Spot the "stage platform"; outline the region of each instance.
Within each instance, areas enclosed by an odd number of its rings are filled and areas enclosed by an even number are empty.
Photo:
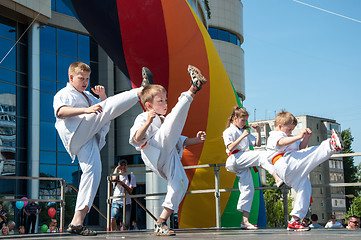
[[[2,239],[35,239],[46,240],[44,239],[60,240],[101,239],[140,239],[144,240],[157,238],[162,239],[166,238],[173,239],[218,239],[222,240],[231,239],[264,240],[286,240],[290,239],[294,240],[305,239],[311,240],[318,239],[328,240],[353,239],[361,239],[361,230],[333,229],[315,229],[305,232],[291,232],[281,228],[271,228],[255,230],[243,230],[236,228],[216,230],[218,229],[176,229],[176,236],[168,237],[156,237],[151,230],[132,231],[120,232],[114,232],[98,231],[98,236],[87,237],[66,233],[44,233],[21,235],[1,236]]]

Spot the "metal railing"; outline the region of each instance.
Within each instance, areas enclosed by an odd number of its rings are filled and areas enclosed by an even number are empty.
[[[29,201],[42,202],[59,202],[60,204],[60,224],[59,231],[62,232],[64,228],[65,205],[65,193],[64,188],[66,184],[65,182],[66,181],[61,178],[41,177],[35,177],[15,176],[0,176],[0,179],[21,180],[37,180],[42,181],[40,180],[47,181],[58,181],[60,182],[61,190],[61,194],[60,199],[11,199],[5,198],[7,199],[0,199],[0,201],[14,202],[18,202],[20,201],[25,202]]]
[[[184,169],[186,170],[202,168],[214,168],[215,183],[215,187],[211,189],[207,189],[187,191],[186,194],[195,194],[210,193],[214,193],[215,198],[216,224],[216,228],[221,229],[221,201],[220,203],[221,193],[237,191],[240,189],[231,188],[233,189],[221,189],[220,186],[220,176],[219,178],[220,167],[224,167],[226,163],[220,163],[218,164],[209,164],[190,166],[185,166]],[[152,173],[152,170],[146,170],[142,171],[131,172],[112,174],[107,177],[108,186],[107,203],[107,231],[111,230],[110,229],[110,215],[112,200],[122,198],[134,198],[154,196],[163,196],[167,194],[167,193],[136,194],[119,196],[112,196],[112,181],[112,176],[135,174]],[[288,219],[288,193],[291,188],[285,185],[280,188],[275,186],[259,187],[253,188],[256,190],[270,190],[281,189],[283,198],[284,218],[284,223],[287,227]],[[330,183],[328,184],[318,184],[312,185],[313,188],[324,187],[342,187],[357,186],[361,186],[361,183]],[[345,154],[334,154],[330,157],[338,157],[361,156],[361,153],[349,153]],[[147,209],[146,211],[150,214],[153,219],[155,218]],[[125,213],[123,210],[123,220],[125,217]]]

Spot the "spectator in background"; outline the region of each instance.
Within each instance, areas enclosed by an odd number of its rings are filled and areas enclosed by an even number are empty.
[[[7,234],[11,235],[15,234],[15,229],[14,231],[16,223],[13,221],[9,221],[8,223],[9,233]]]
[[[7,216],[7,212],[3,209],[3,206],[1,202],[0,204],[0,228],[1,228],[3,223],[6,223],[7,218],[6,214]]]
[[[21,234],[25,234],[25,227],[22,225],[20,225],[18,229],[18,233]]]
[[[360,228],[360,218],[359,218],[356,216],[351,216],[347,218],[347,229],[351,230],[355,230]]]
[[[125,198],[125,204],[126,202],[125,209],[125,223],[123,223],[123,214],[124,198],[119,199],[114,199],[112,204],[111,217],[111,231],[117,231],[117,219],[120,219],[121,225],[124,231],[130,229],[131,205],[131,198]],[[117,181],[114,185],[115,185],[113,196],[118,196],[127,195],[131,194],[136,184],[135,176],[132,174],[128,175],[112,176],[112,180]],[[128,167],[126,159],[121,159],[118,164],[113,173],[113,174],[122,173],[126,173]],[[125,187],[126,191],[123,191]]]
[[[329,220],[325,226],[325,228],[343,228],[342,224],[335,219],[337,218],[333,215],[331,215],[331,219]]]
[[[311,228],[323,228],[323,226],[318,223],[318,218],[317,214],[312,214],[311,217],[311,224],[308,226]]]
[[[8,235],[9,231],[8,225],[7,227],[5,224],[4,224],[1,230],[1,235],[4,235],[2,236],[7,235]]]
[[[346,225],[345,219],[341,219],[341,223],[343,227],[343,228],[347,228],[347,223]]]
[[[138,229],[137,224],[135,220],[133,220],[132,223],[132,230],[139,230],[139,227]]]
[[[25,214],[28,216],[27,221],[25,232],[26,234],[29,233],[30,227],[30,225],[32,225],[31,234],[35,233],[36,218],[37,216],[41,211],[41,210],[40,206],[33,201],[31,201],[31,203],[26,206],[24,210]]]

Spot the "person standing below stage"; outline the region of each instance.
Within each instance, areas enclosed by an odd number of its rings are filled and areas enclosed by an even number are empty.
[[[330,220],[326,223],[325,228],[343,228],[343,225],[339,222],[337,221],[335,216],[333,215],[332,214]]]
[[[27,222],[26,226],[25,233],[28,234],[30,230],[30,224],[32,228],[31,231],[32,234],[35,233],[36,219],[37,215],[40,214],[41,210],[40,206],[36,203],[34,201],[30,201],[32,202],[26,206],[24,210],[25,214],[29,217],[27,217]]]
[[[87,64],[80,62],[75,62],[70,65],[68,72],[69,81],[66,86],[57,93],[54,97],[53,107],[56,120],[55,126],[66,149],[74,162],[76,155],[82,172],[76,203],[75,212],[72,220],[68,227],[68,232],[87,236],[96,235],[96,232],[84,227],[83,224],[86,214],[90,211],[92,205],[100,182],[102,166],[100,156],[100,151],[105,144],[105,137],[109,130],[110,122],[136,104],[139,100],[138,96],[143,88],[134,89],[114,95],[114,96],[107,98],[104,86],[98,85],[91,89],[100,99],[94,97],[90,92],[86,91],[89,84],[91,69]]]
[[[134,124],[130,131],[130,136],[129,143],[141,152],[141,156],[146,166],[159,176],[167,180],[168,184],[166,197],[162,205],[163,210],[156,222],[154,231],[157,236],[166,236],[175,235],[174,231],[169,228],[166,223],[167,220],[173,212],[177,212],[179,205],[182,201],[188,187],[188,179],[180,160],[184,149],[187,146],[204,142],[206,135],[204,131],[199,131],[194,138],[188,138],[181,135],[187,116],[190,105],[197,92],[201,89],[206,80],[200,73],[198,69],[192,66],[188,66],[188,71],[191,76],[191,83],[192,85],[188,91],[181,94],[177,103],[166,117],[164,117],[168,110],[167,101],[167,94],[165,88],[159,85],[149,85],[144,88],[141,95],[141,101],[147,112],[139,114],[135,120]],[[147,75],[145,74],[145,81],[147,81]]]
[[[230,117],[229,118],[227,124],[227,128],[223,133],[223,139],[226,147],[226,151],[229,156],[226,162],[226,168],[228,171],[236,173],[239,180],[238,184],[240,192],[239,200],[237,206],[237,210],[243,213],[243,218],[241,224],[241,229],[253,230],[258,229],[256,225],[252,225],[248,220],[252,204],[254,193],[254,186],[250,167],[261,166],[269,172],[274,178],[278,187],[284,182],[275,174],[273,165],[268,162],[266,152],[254,151],[250,151],[249,146],[261,146],[261,140],[260,127],[256,124],[252,124],[251,127],[255,129],[257,133],[257,138],[250,134],[250,132],[246,129],[249,115],[245,108],[235,106]]]
[[[356,216],[351,216],[347,218],[347,229],[352,230],[356,230],[360,229],[360,218]]]
[[[119,219],[121,223],[123,230],[130,230],[130,222],[132,205],[131,204],[131,198],[126,198],[125,201],[126,202],[125,207],[125,224],[123,221],[123,216],[124,198],[119,199],[113,199],[112,207],[111,212],[111,231],[118,231],[117,224],[117,220]],[[112,181],[118,181],[114,184],[115,186],[113,196],[122,196],[131,194],[136,185],[135,175],[131,174],[130,175],[126,175],[112,176]],[[119,162],[113,173],[113,174],[122,173],[127,173],[127,167],[128,169],[127,160],[123,159],[119,161]],[[123,189],[126,188],[126,191]]]
[[[317,214],[312,214],[311,217],[311,224],[308,226],[311,228],[323,228],[323,226],[318,223],[318,218]]]
[[[294,189],[297,195],[294,203],[294,207],[291,213],[291,220],[289,221],[287,230],[292,231],[307,231],[311,229],[306,225],[301,223],[301,219],[306,216],[310,203],[312,187],[308,176],[311,171],[320,164],[329,159],[330,156],[343,148],[340,135],[333,129],[331,139],[324,140],[320,145],[306,148],[312,133],[311,129],[307,128],[303,130],[297,135],[293,137],[292,133],[297,124],[297,120],[290,112],[281,111],[276,115],[275,122],[275,129],[271,132],[267,141],[268,160],[273,163],[277,174],[286,184]]]

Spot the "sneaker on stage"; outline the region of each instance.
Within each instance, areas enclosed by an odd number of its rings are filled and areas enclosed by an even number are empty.
[[[242,224],[241,222],[241,229],[248,230],[257,230],[258,229],[257,225],[247,224]]]
[[[306,224],[304,224],[299,221],[293,221],[292,223],[290,222],[289,221],[287,230],[290,231],[308,231],[312,229]]]

